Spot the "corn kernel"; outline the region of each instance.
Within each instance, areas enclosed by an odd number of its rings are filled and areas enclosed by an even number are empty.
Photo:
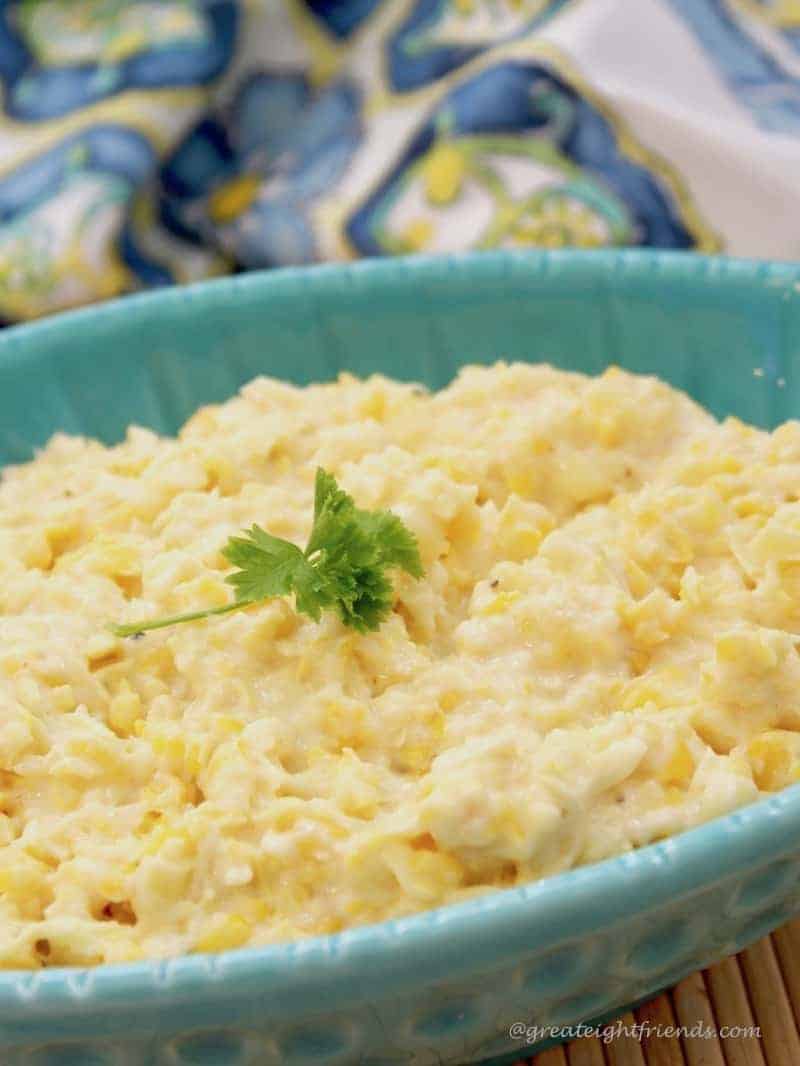
[[[54,559],[68,551],[77,541],[81,532],[81,524],[74,519],[66,519],[47,526],[45,536]]]
[[[274,912],[274,906],[265,900],[261,899],[250,899],[243,902],[247,913],[244,918],[254,924],[261,922],[270,917]]]
[[[241,476],[232,462],[223,456],[206,456],[204,460],[204,468],[208,477],[208,488],[218,488],[222,496],[231,496],[241,488]]]
[[[215,726],[219,732],[226,736],[239,734],[243,729],[245,725],[238,719],[231,716],[223,715],[219,715],[215,720]]]
[[[749,632],[729,632],[718,637],[716,641],[716,651],[717,659],[723,662],[734,663],[744,662],[757,669],[763,671],[774,669],[778,661],[778,656],[775,648],[757,634]]]
[[[230,588],[222,581],[208,574],[186,584],[187,595],[191,600],[203,603],[210,607],[224,606],[230,599]]]
[[[496,596],[484,607],[478,612],[482,615],[487,616],[499,614],[506,612],[520,597],[520,593],[514,589],[508,592],[501,592]]]
[[[103,770],[112,773],[119,771],[119,756],[117,750],[109,740],[92,737],[83,737],[69,740],[65,748],[69,754],[88,761]]]
[[[632,595],[637,598],[643,598],[653,589],[654,583],[651,577],[647,574],[645,570],[630,558],[625,565],[625,574],[629,589]]]
[[[669,707],[675,698],[675,686],[679,678],[676,672],[667,668],[662,669],[624,683],[621,694],[621,707],[627,711],[633,711],[651,703],[656,708]]]
[[[693,713],[692,720],[693,727],[698,736],[717,754],[727,754],[735,747],[739,740],[739,732],[737,724],[730,716],[718,708],[705,705],[700,707]]]
[[[369,392],[361,401],[359,405],[359,412],[365,416],[380,422],[385,418],[387,411],[387,407],[386,396],[384,392],[376,389]]]
[[[694,773],[694,761],[687,745],[683,740],[678,740],[669,758],[661,771],[660,776],[662,783],[669,785],[685,785],[689,783]]]
[[[189,837],[185,830],[175,826],[167,819],[163,819],[156,823],[149,835],[143,850],[144,855],[153,855],[157,853],[166,845],[171,842],[177,842],[188,848],[190,841]]]
[[[86,656],[90,664],[95,665],[111,659],[122,653],[122,649],[119,640],[110,633],[98,633],[90,637],[86,647]]]
[[[536,469],[532,466],[524,469],[515,464],[515,467],[510,471],[506,473],[506,480],[510,491],[524,499],[532,497],[535,495],[539,480]]]
[[[218,425],[217,413],[219,409],[218,405],[207,405],[199,408],[188,420],[179,434],[181,440],[190,435],[202,436],[212,436]]]
[[[50,544],[42,532],[29,531],[23,542],[22,561],[28,568],[35,569],[47,570],[52,566],[53,556]]]
[[[785,731],[775,730],[763,734],[752,739],[747,747],[747,754],[755,783],[761,791],[777,791],[789,785],[795,780],[800,758],[796,735]]]
[[[151,739],[151,746],[154,754],[163,756],[170,770],[175,773],[179,773],[182,769],[186,751],[186,745],[183,737],[166,735],[162,733],[156,733]]]
[[[186,773],[191,777],[196,777],[200,772],[203,766],[204,762],[202,749],[199,743],[190,741],[187,748],[184,761]]]
[[[243,916],[236,914],[230,914],[216,921],[209,930],[198,939],[193,947],[196,952],[218,952],[241,947],[250,939],[251,931],[251,925]]]
[[[52,689],[50,693],[50,704],[55,711],[65,713],[74,710],[78,703],[71,685],[63,685]]]
[[[130,686],[127,681],[123,681],[118,692],[110,702],[108,715],[109,723],[117,734],[122,737],[129,736],[134,730],[136,723],[141,720],[142,704],[140,697]]]
[[[470,546],[477,541],[480,530],[480,523],[477,511],[473,510],[461,509],[447,525],[446,534],[447,538],[451,544],[464,547]]]
[[[619,444],[623,436],[620,418],[616,415],[606,414],[598,417],[594,420],[594,427],[595,433],[600,442],[606,447],[611,448]]]
[[[513,561],[523,561],[536,554],[543,539],[553,528],[555,522],[547,509],[536,503],[522,500],[515,495],[511,495],[501,511],[497,534],[497,546],[503,557]]]

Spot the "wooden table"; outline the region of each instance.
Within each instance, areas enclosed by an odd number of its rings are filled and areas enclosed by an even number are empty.
[[[620,1019],[627,1030],[607,1043],[596,1037],[585,1038],[541,1053],[528,1060],[521,1059],[518,1066],[800,1066],[800,918],[740,954],[683,981],[680,985]],[[653,1036],[656,1027],[684,1027],[689,1031],[700,1026],[713,1036]],[[760,1028],[760,1035],[732,1037],[724,1035],[727,1027]],[[638,1022],[641,1040],[632,1027]]]

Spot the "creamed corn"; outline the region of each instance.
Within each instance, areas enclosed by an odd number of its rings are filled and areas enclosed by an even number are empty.
[[[467,367],[448,388],[436,394],[379,377],[298,388],[260,378],[229,403],[199,410],[174,441],[134,427],[117,447],[58,434],[32,463],[5,470],[0,487],[0,967],[112,962],[281,941],[418,911],[623,852],[688,828],[800,778],[800,425],[788,422],[769,435],[731,419],[721,423],[658,380],[611,369],[596,379],[535,365]],[[427,575],[419,582],[397,575],[395,610],[378,632],[358,635],[329,614],[316,624],[279,599],[227,616],[119,642],[107,623],[223,604],[231,595],[220,550],[229,536],[254,523],[301,544],[310,528],[314,475],[319,464],[332,472],[361,508],[392,508],[417,535]]]

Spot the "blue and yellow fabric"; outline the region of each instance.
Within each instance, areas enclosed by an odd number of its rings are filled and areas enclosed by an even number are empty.
[[[0,321],[15,321],[142,288],[187,281],[236,270],[367,256],[504,247],[649,246],[800,259],[800,0],[466,0],[0,0]]]

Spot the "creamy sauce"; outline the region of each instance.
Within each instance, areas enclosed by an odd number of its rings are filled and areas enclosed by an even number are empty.
[[[135,427],[116,448],[60,434],[29,464],[4,471],[0,497],[0,967],[89,964],[282,941],[426,909],[623,852],[688,828],[798,780],[800,754],[800,425],[790,422],[769,435],[731,419],[721,424],[670,386],[612,369],[596,379],[536,365],[468,369],[437,395],[378,377],[299,389],[261,378],[225,405],[200,410],[173,441]],[[362,508],[392,508],[418,536],[426,577],[395,576],[396,610],[377,633],[357,634],[328,613],[316,624],[278,599],[235,614],[119,642],[106,624],[224,603],[231,595],[220,550],[229,536],[254,523],[303,544],[310,527],[316,466],[328,468]]]

